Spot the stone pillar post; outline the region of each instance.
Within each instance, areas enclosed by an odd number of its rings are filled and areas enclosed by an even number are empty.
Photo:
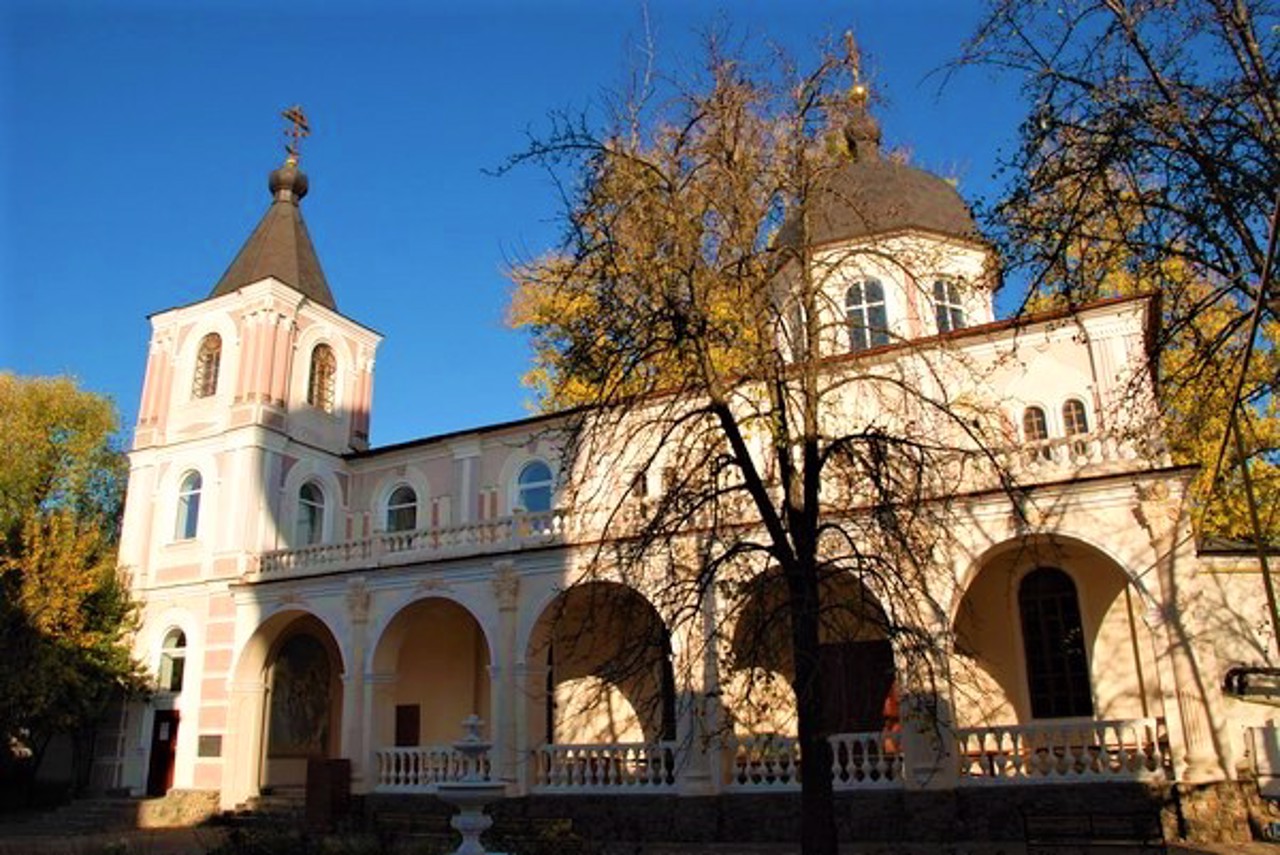
[[[490,712],[492,738],[496,763],[493,771],[499,779],[510,784],[517,781],[517,717],[515,700],[517,693],[515,664],[517,659],[516,640],[519,597],[519,582],[514,563],[508,559],[495,562],[492,583],[499,621],[496,650],[492,651],[493,699]]]
[[[955,723],[949,701],[933,690],[918,689],[903,694],[900,700],[901,722],[900,749],[903,753],[905,784],[909,789],[954,789],[958,780],[958,763],[955,751]]]
[[[1221,733],[1221,702],[1216,675],[1205,667],[1204,651],[1197,651],[1195,644],[1196,628],[1191,625],[1194,596],[1191,572],[1179,573],[1181,560],[1190,560],[1190,556],[1180,556],[1179,534],[1186,527],[1179,503],[1171,497],[1167,484],[1159,483],[1148,486],[1138,485],[1134,515],[1148,533],[1155,559],[1156,576],[1159,582],[1159,612],[1153,616],[1160,651],[1158,655],[1168,665],[1160,670],[1172,672],[1173,686],[1162,685],[1166,719],[1178,718],[1168,722],[1176,769],[1187,783],[1199,783],[1225,779],[1225,766],[1217,746],[1226,744]]]
[[[529,794],[535,780],[535,752],[543,742],[543,735],[540,729],[531,726],[531,718],[535,711],[533,707],[536,700],[544,696],[543,687],[547,678],[548,670],[545,666],[531,665],[524,661],[514,667],[514,716],[515,734],[514,739],[516,762],[515,776],[517,795]]]
[[[380,772],[376,755],[377,748],[393,746],[394,738],[395,697],[397,677],[394,673],[382,673],[370,672],[365,675],[364,684],[365,711],[363,718],[365,727],[364,754],[367,772],[365,779],[366,792],[376,790]]]
[[[368,792],[370,785],[368,777],[370,754],[366,740],[366,730],[364,726],[365,700],[365,660],[367,627],[371,597],[363,576],[350,580],[346,596],[350,626],[347,668],[344,675],[343,722],[340,754],[351,761],[351,791],[358,793]]]
[[[263,681],[233,682],[229,694],[229,712],[224,755],[224,777],[221,795],[221,809],[231,810],[249,798],[258,795],[264,753],[263,738],[265,722],[264,717],[267,687]]]
[[[686,794],[711,794],[719,792],[722,781],[722,740],[721,728],[723,721],[720,692],[717,608],[713,588],[704,595],[695,619],[677,628],[672,637],[673,666],[676,682],[677,727],[676,746],[684,755],[676,755],[679,791]]]

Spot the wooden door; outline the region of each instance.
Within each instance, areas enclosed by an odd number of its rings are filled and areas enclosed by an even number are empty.
[[[172,786],[173,782],[179,715],[176,710],[158,710],[155,714],[151,742],[149,770],[147,784],[147,796],[163,796]]]

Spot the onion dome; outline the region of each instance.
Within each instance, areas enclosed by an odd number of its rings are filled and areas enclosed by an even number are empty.
[[[308,192],[309,184],[305,173],[298,168],[296,158],[291,155],[282,166],[269,174],[268,186],[273,199],[268,209],[209,296],[217,297],[270,277],[290,286],[315,302],[336,311],[336,305],[302,217],[299,202]]]
[[[883,158],[880,151],[881,131],[879,125],[866,109],[864,99],[859,99],[854,116],[844,129],[851,161],[840,166],[819,181],[808,199],[808,244],[812,246],[860,239],[907,230],[917,230],[973,242],[981,239],[968,207],[952,184],[934,174]],[[800,223],[793,217],[784,224],[778,235],[778,245],[797,246],[801,241]]]

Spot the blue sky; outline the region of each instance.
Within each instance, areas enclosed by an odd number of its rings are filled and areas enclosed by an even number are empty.
[[[269,2],[11,0],[0,9],[0,368],[27,374],[67,373],[115,400],[127,430],[136,418],[151,312],[205,298],[269,203],[265,175],[282,160],[280,109],[301,102],[313,123],[302,161],[312,184],[303,211],[340,311],[385,334],[376,369],[373,441],[382,444],[524,416],[529,397],[518,381],[529,360],[524,337],[503,327],[508,262],[549,249],[557,239],[555,194],[544,176],[530,169],[499,178],[486,174],[546,126],[549,111],[588,109],[625,82],[645,34],[643,5],[628,0]],[[694,62],[703,32],[725,22],[739,38],[780,43],[803,61],[821,38],[854,29],[872,82],[884,102],[878,110],[888,145],[910,147],[916,164],[956,178],[969,201],[993,196],[997,154],[1010,151],[1021,114],[1016,81],[968,70],[942,89],[935,71],[954,57],[976,22],[983,4],[948,0],[805,0],[649,0],[648,18],[660,66],[677,70]]]

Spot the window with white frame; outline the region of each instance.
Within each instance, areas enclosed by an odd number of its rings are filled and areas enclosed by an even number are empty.
[[[220,336],[216,333],[209,333],[202,338],[198,349],[192,387],[192,397],[203,398],[214,396],[217,391],[222,345]]]
[[[517,507],[528,512],[538,512],[551,510],[553,482],[551,468],[544,461],[532,461],[522,468],[517,479]]]
[[[955,280],[939,279],[934,282],[933,291],[933,299],[938,333],[944,333],[964,328],[967,324],[959,286]]]
[[[392,491],[387,503],[386,516],[386,530],[392,532],[411,531],[417,528],[417,495],[413,488],[407,485],[401,485]]]
[[[159,690],[176,693],[182,690],[186,656],[186,639],[184,631],[174,628],[167,633],[162,644],[158,678]]]
[[[325,498],[323,490],[313,480],[304,484],[300,489],[298,497],[298,511],[296,525],[296,534],[297,544],[301,546],[318,544],[322,541],[325,509]]]
[[[850,340],[850,350],[855,352],[889,344],[889,336],[884,287],[878,279],[867,279],[849,287],[846,293],[846,319]]]
[[[337,361],[333,351],[329,345],[322,343],[316,345],[312,352],[308,381],[307,396],[307,403],[327,413],[331,413],[335,410]]]
[[[197,536],[198,530],[202,484],[202,477],[198,471],[192,470],[185,474],[179,485],[175,531],[175,540],[191,540]]]

